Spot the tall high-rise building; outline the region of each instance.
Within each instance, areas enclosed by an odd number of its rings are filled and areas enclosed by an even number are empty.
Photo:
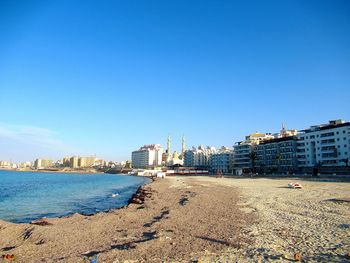
[[[163,148],[158,144],[154,144],[150,145],[146,145],[142,147],[138,150],[132,152],[132,167],[135,168],[145,169],[150,168],[154,168],[162,165],[162,160]]]

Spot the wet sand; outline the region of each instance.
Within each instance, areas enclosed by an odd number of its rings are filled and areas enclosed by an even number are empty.
[[[350,252],[350,203],[329,201],[329,199],[350,197],[350,183],[334,182],[300,181],[304,187],[300,190],[285,188],[291,179],[238,179],[203,177],[169,177],[165,179],[160,179],[144,187],[145,200],[143,204],[131,204],[124,208],[91,216],[75,215],[65,218],[47,219],[49,225],[43,226],[27,224],[13,224],[0,221],[0,254],[16,254],[16,262],[90,262],[90,259],[98,255],[99,262],[217,262],[251,262],[284,261],[292,259],[295,253],[301,252],[303,262],[347,262],[345,254]]]

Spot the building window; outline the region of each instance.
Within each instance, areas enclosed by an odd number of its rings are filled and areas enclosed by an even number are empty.
[[[344,135],[346,132],[344,129],[343,131]]]
[[[348,145],[344,145],[345,149],[347,146]]]
[[[339,134],[339,131],[337,131],[336,134]]]

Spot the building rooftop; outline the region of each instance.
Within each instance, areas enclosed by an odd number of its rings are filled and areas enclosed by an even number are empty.
[[[311,126],[309,129],[302,130],[299,132],[307,133],[316,131],[325,130],[341,127],[348,126],[350,126],[350,122],[346,122],[343,120],[332,120],[327,124],[323,124]]]
[[[261,142],[260,145],[264,145],[267,144],[280,142],[294,140],[298,140],[297,136],[289,136],[287,137],[283,137],[267,140]]]

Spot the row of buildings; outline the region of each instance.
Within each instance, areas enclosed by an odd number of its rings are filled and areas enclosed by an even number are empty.
[[[182,150],[180,155],[177,151],[171,152],[171,140],[170,135],[168,135],[167,142],[167,147],[165,153],[163,147],[159,144],[155,144],[145,145],[141,147],[137,150],[132,152],[132,157],[131,155],[132,163],[132,167],[138,169],[151,169],[164,166],[183,166],[184,162],[185,144],[185,136],[182,136]]]
[[[232,166],[233,169],[253,170],[257,172],[267,173],[280,172],[293,172],[310,170],[310,168],[331,167],[335,167],[348,166],[350,154],[350,123],[339,120],[335,120],[325,124],[312,126],[307,129],[298,131],[294,130],[286,130],[283,126],[280,133],[272,138],[267,138],[257,141],[251,141],[247,140],[238,143],[233,147],[234,159]]]
[[[132,153],[132,164],[133,168],[152,168],[177,165],[197,169],[206,169],[212,172],[231,173],[253,172],[264,173],[273,173],[277,172],[288,173],[302,172],[309,169],[324,167],[339,167],[348,166],[350,154],[350,123],[342,120],[335,120],[325,124],[315,125],[303,130],[287,130],[283,124],[280,133],[260,133],[256,132],[246,136],[244,140],[236,143],[232,148],[224,147],[217,149],[215,147],[205,146],[194,147],[190,149],[186,150],[184,144],[184,137],[181,156],[176,153],[170,155],[170,137],[168,140],[167,151],[163,154],[163,149],[160,144],[152,145],[145,145],[138,150]]]

